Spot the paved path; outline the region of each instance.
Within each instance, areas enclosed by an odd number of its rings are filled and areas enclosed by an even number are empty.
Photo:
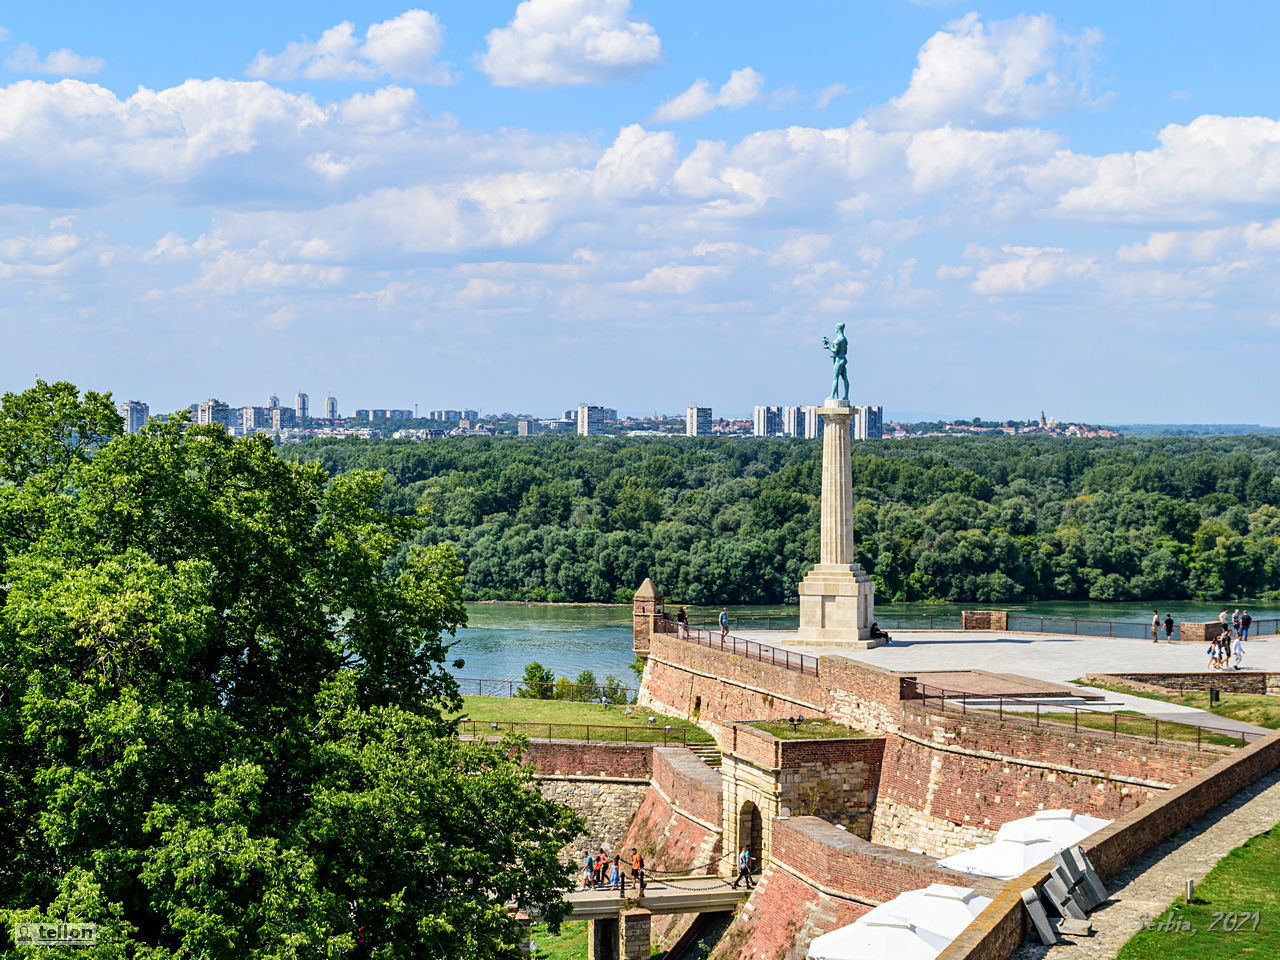
[[[1272,732],[1265,728],[1242,721],[1220,716],[1201,709],[1178,704],[1168,703],[1150,698],[1129,694],[1124,694],[1092,687],[1070,684],[1083,691],[1104,694],[1108,700],[1103,704],[1090,704],[1089,708],[1111,712],[1118,710],[1135,710],[1162,721],[1167,721],[1198,724],[1236,732],[1266,734]]]
[[[1223,856],[1252,837],[1268,830],[1280,821],[1280,773],[1274,773],[1241,790],[1237,795],[1140,857],[1107,882],[1112,892],[1109,902],[1090,916],[1097,931],[1093,937],[1065,938],[1052,948],[1026,940],[1012,955],[1012,960],[1111,960],[1147,918],[1157,920],[1184,891],[1186,879],[1201,880]],[[1186,936],[1170,932],[1168,936]]]
[[[566,895],[565,899],[573,906],[573,917],[590,919],[614,915],[634,902],[654,913],[694,913],[732,909],[750,894],[746,888],[734,889],[728,880],[714,876],[696,876],[647,881],[643,895],[639,895],[634,885],[628,880],[624,896],[617,891],[603,888],[575,891]]]

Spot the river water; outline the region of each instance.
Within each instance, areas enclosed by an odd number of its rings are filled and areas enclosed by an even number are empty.
[[[463,658],[465,666],[453,672],[461,678],[520,679],[527,663],[536,660],[560,677],[576,678],[582,670],[591,670],[601,683],[608,674],[618,677],[624,686],[636,686],[636,677],[627,667],[633,661],[630,607],[486,603],[468,604],[469,626],[460,631],[451,656]],[[1168,611],[1176,620],[1205,621],[1216,619],[1221,604],[1179,601],[1162,603],[1041,602],[1016,605],[987,605],[993,608],[1044,616],[1149,623],[1152,610],[1157,607],[1162,617]],[[962,609],[985,609],[984,604],[876,604],[877,617],[888,623],[894,615],[923,616],[958,615]],[[796,618],[799,608],[793,607],[732,607],[729,614],[737,616]],[[1280,604],[1247,605],[1254,618],[1280,617]],[[715,616],[718,610],[689,608],[690,619]],[[781,619],[777,626],[794,626],[794,620]]]

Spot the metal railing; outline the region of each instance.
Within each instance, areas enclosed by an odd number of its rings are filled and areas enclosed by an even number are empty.
[[[521,696],[523,691],[538,691],[537,699],[555,700],[562,691],[574,694],[564,699],[588,703],[599,703],[602,697],[611,705],[633,703],[638,690],[634,688],[600,684],[590,685],[563,682],[559,680],[542,683],[530,683],[523,680],[455,677],[462,695],[509,697]]]
[[[530,738],[563,739],[596,742],[687,744],[688,729],[669,726],[634,726],[597,724],[549,723],[534,721],[473,720],[464,718],[458,721],[460,736],[476,739],[499,737],[505,733],[516,733]]]
[[[962,617],[960,613],[940,614],[911,614],[876,613],[876,620],[881,629],[920,630],[962,630]],[[729,614],[728,619],[730,630],[748,629],[753,630],[797,630],[799,625],[799,614]],[[719,633],[718,617],[697,616],[690,618],[689,623]]]
[[[818,657],[802,654],[734,636],[689,625],[680,629],[674,621],[664,618],[655,622],[655,632],[706,647],[808,675],[818,676]]]
[[[1039,616],[1009,612],[1007,616],[1007,628],[1009,632],[1062,634],[1079,636],[1148,639],[1152,637],[1151,622],[1114,621],[1079,618]],[[1250,628],[1250,637],[1270,636],[1280,633],[1280,619],[1253,619]],[[1172,640],[1181,640],[1181,623],[1175,623]],[[1158,632],[1160,638],[1164,640],[1165,632],[1162,619]]]
[[[1014,721],[1046,726],[1111,734],[1113,740],[1123,736],[1161,742],[1161,730],[1165,730],[1164,742],[1192,744],[1199,750],[1212,749],[1216,746],[1241,746],[1268,735],[1267,731],[1243,731],[1165,720],[1134,714],[1103,711],[1066,704],[1055,704],[1009,696],[976,694],[930,686],[909,677],[901,680],[901,697],[904,702],[912,701],[939,712],[994,717],[1002,721]],[[1207,736],[1223,737],[1233,742],[1226,744],[1214,744],[1206,740]],[[1071,723],[1045,715],[1071,713]],[[1177,731],[1195,730],[1195,738],[1172,735]],[[1082,715],[1107,719],[1081,724]],[[1132,728],[1141,728],[1150,725],[1150,734]],[[979,701],[978,705],[970,705],[970,701]]]

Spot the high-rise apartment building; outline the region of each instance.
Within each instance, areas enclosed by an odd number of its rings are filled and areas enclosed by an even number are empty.
[[[689,405],[686,411],[686,435],[691,437],[711,435],[712,408]]]
[[[804,414],[804,428],[802,436],[807,439],[821,438],[823,434],[823,422],[819,414],[819,407],[815,405],[807,405],[801,408]]]
[[[521,418],[517,420],[517,436],[532,436],[541,432],[541,424],[537,419],[527,418]]]
[[[210,424],[217,424],[230,431],[235,426],[235,416],[228,404],[215,398],[196,404],[196,412],[195,419],[197,424],[205,425]]]
[[[275,409],[280,407],[280,400],[278,396],[273,394],[269,398],[268,409]]]
[[[327,396],[324,401],[324,414],[325,418],[331,420],[338,419],[338,406],[336,398],[332,396]]]
[[[854,440],[881,439],[883,435],[883,407],[876,405],[859,405],[854,408],[853,429]]]
[[[753,410],[753,436],[760,437],[770,437],[779,436],[782,432],[782,406],[766,406],[756,405]]]
[[[474,420],[479,419],[479,411],[472,409],[439,409],[428,412],[428,419],[443,421],[454,421],[464,419]]]
[[[292,428],[297,425],[295,409],[277,407],[271,410],[271,426],[273,430],[278,430]]]
[[[578,406],[576,413],[578,435],[585,436],[601,434],[603,427],[605,408],[597,406],[584,404]]]
[[[242,433],[248,434],[260,429],[269,429],[272,425],[272,410],[268,407],[246,406],[239,408],[239,422]]]
[[[399,420],[409,419],[413,418],[413,411],[409,409],[388,409],[387,413],[388,419]]]
[[[149,405],[139,401],[126,401],[119,404],[118,411],[124,422],[124,429],[126,433],[136,433],[146,424],[149,418]]]
[[[806,408],[802,406],[784,406],[782,410],[782,432],[784,436],[798,438],[804,437],[807,424]]]
[[[298,392],[295,397],[294,406],[295,417],[299,420],[303,420],[309,417],[309,398],[307,394],[302,392]]]

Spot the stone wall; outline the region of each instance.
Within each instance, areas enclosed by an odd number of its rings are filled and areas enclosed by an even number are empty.
[[[1135,685],[1138,689],[1149,688],[1154,692],[1164,693],[1183,690],[1204,691],[1215,688],[1225,692],[1246,694],[1273,695],[1280,694],[1280,673],[1253,671],[1229,672],[1214,672],[1160,673],[1123,673],[1103,675],[1090,675],[1084,680],[1102,683],[1125,683]]]
[[[1184,622],[1180,624],[1179,631],[1181,642],[1194,642],[1207,643],[1220,637],[1224,629],[1223,625],[1218,621],[1203,623]]]
[[[575,740],[542,739],[528,741],[525,757],[539,776],[582,777],[613,779],[647,783],[651,775],[654,744],[617,743],[607,742],[594,743]]]
[[[1004,611],[962,611],[962,629],[967,631],[971,630],[978,631],[1004,631],[1008,629],[1007,620],[1009,615]]]
[[[584,833],[565,847],[566,857],[580,865],[586,852],[596,853],[601,846],[611,855],[622,850],[624,838],[632,821],[649,791],[648,785],[594,780],[583,778],[565,779],[538,779],[538,785],[542,794],[567,806],[585,818]]]
[[[988,896],[994,892],[993,882],[940,868],[931,858],[872,844],[815,816],[776,820],[774,824],[774,854],[755,892],[712,955],[712,960],[801,960],[811,939],[852,922],[875,905],[889,900],[903,892],[940,882],[979,887]]]
[[[1104,881],[1141,854],[1234,795],[1240,789],[1280,767],[1280,733],[1275,733],[1222,759],[1092,835],[1082,845]],[[937,960],[1006,960],[1025,935],[1028,929],[1019,891],[1043,884],[1049,874],[1038,867],[1005,885],[991,904],[960,936],[938,956]]]
[[[1046,724],[1038,726],[1026,720],[1000,722],[996,717],[931,713],[912,703],[904,713],[900,732],[887,738],[871,838],[877,842],[944,857],[990,839],[999,825],[1043,809],[1066,808],[1109,819],[1125,814],[1214,762],[1219,754],[1197,751],[1189,745],[1150,741]]]

